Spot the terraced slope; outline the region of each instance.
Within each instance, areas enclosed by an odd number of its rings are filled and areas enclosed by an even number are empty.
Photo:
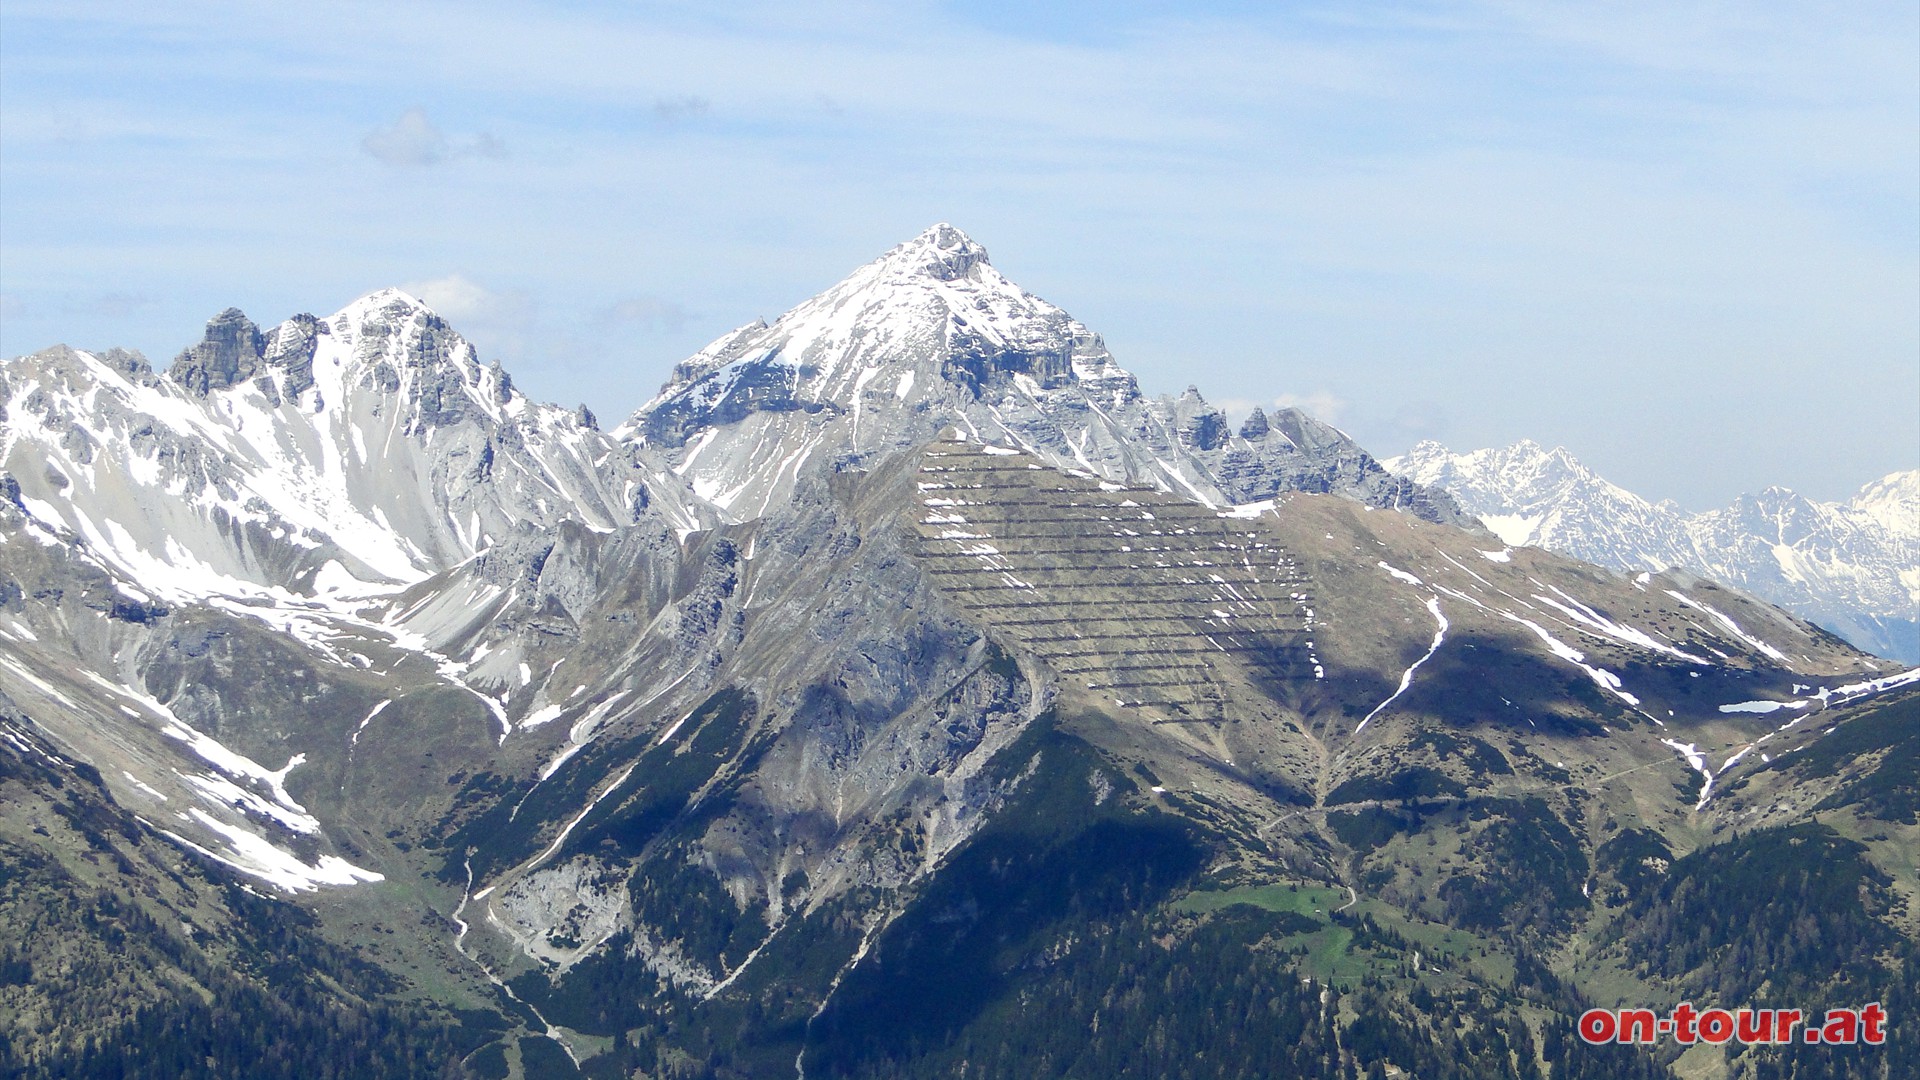
[[[918,560],[938,589],[1012,654],[1039,660],[1059,699],[1147,728],[1180,725],[1127,751],[1201,762],[1209,795],[1259,816],[1280,811],[1268,799],[1330,806],[1361,777],[1394,777],[1428,725],[1503,734],[1532,755],[1594,781],[1627,773],[1629,786],[1682,784],[1684,801],[1653,789],[1641,794],[1675,815],[1710,799],[1713,784],[1788,737],[1772,710],[1802,711],[1804,691],[1850,696],[1879,685],[1873,662],[1807,624],[1683,575],[1629,577],[1535,551],[1500,548],[1490,535],[1440,526],[1341,499],[1302,494],[1230,510],[1053,466],[1026,452],[950,432],[917,457],[911,523]],[[1437,766],[1468,786],[1484,778],[1464,759]]]
[[[1232,704],[1232,687],[1314,677],[1311,594],[1307,583],[1288,554],[1241,518],[1154,491],[1046,468],[1024,453],[977,442],[943,441],[926,449],[918,471],[920,553],[931,573],[967,612],[1096,695],[1166,722],[1223,722],[1243,716]]]

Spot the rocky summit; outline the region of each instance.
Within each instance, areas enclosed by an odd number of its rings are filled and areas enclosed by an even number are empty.
[[[964,232],[939,224],[770,323],[749,323],[678,365],[661,393],[610,432],[586,412],[533,403],[429,308],[393,290],[265,330],[227,310],[163,372],[133,354],[52,348],[0,366],[0,914],[21,931],[0,947],[0,1061],[20,1076],[1189,1077],[1890,1076],[1920,1067],[1912,1034],[1877,1047],[1588,1046],[1573,1025],[1589,1004],[1910,1004],[1920,981],[1913,909],[1920,677],[1679,558],[1628,569],[1569,556],[1480,505],[1478,488],[1377,461],[1338,430],[1291,409],[1233,424],[1197,393],[1149,398],[1088,327],[1009,281]]]
[[[1192,387],[1177,400],[1146,398],[1132,375],[1116,364],[1098,335],[1053,305],[1022,290],[990,264],[986,251],[960,231],[943,223],[895,249],[768,325],[758,321],[729,334],[676,367],[668,386],[614,434],[662,453],[700,495],[736,521],[759,517],[789,497],[808,460],[865,461],[923,444],[954,424],[977,439],[1000,439],[1060,468],[1076,468],[1222,505],[1256,502],[1284,490],[1335,492],[1459,525],[1471,521],[1450,499],[1394,477],[1342,433],[1289,408],[1272,417],[1257,412],[1237,430]]]

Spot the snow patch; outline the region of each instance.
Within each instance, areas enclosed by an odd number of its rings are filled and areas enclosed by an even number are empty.
[[[1437,597],[1429,597],[1426,601],[1426,607],[1437,623],[1436,633],[1427,652],[1406,669],[1396,690],[1369,713],[1355,729],[1356,736],[1377,715],[1408,689],[1416,670],[1436,653],[1444,640],[1449,624],[1442,611]]]
[[[1524,546],[1533,538],[1541,523],[1545,520],[1544,516],[1508,515],[1489,515],[1480,515],[1481,522],[1508,547]]]
[[[376,717],[392,703],[392,699],[385,699],[375,705],[372,709],[359,723],[351,734],[350,739],[350,746],[357,746],[358,739],[369,724]]]
[[[303,863],[297,856],[244,829],[221,822],[198,808],[187,811],[198,824],[224,838],[226,850],[216,852],[163,828],[156,830],[179,844],[241,872],[260,879],[286,892],[314,891],[321,886],[342,886],[383,881],[384,875],[356,866],[337,856],[322,855],[316,864]]]
[[[1684,757],[1688,764],[1702,775],[1704,783],[1700,796],[1695,806],[1696,811],[1704,808],[1711,796],[1714,774],[1708,764],[1704,754],[1693,743],[1684,743],[1671,739],[1662,739],[1661,743],[1673,749]]]
[[[1767,656],[1782,663],[1787,663],[1787,657],[1780,651],[1769,644],[1747,633],[1729,616],[1676,590],[1666,589],[1666,593],[1685,605],[1704,612],[1716,620],[1735,636]]]
[[[1809,703],[1805,700],[1789,702],[1762,700],[1720,705],[1717,711],[1730,714],[1734,713],[1767,714],[1783,709],[1805,709]]]
[[[1387,572],[1396,579],[1411,585],[1418,586],[1423,584],[1420,578],[1410,573],[1398,569],[1383,561],[1379,561],[1376,565]]]

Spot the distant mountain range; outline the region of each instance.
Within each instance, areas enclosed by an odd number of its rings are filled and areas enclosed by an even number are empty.
[[[1233,424],[1197,392],[1150,398],[1085,325],[1009,281],[964,232],[936,225],[770,323],[750,322],[679,365],[659,395],[609,432],[588,411],[537,404],[424,303],[393,289],[264,329],[230,309],[163,371],[133,353],[55,347],[0,363],[0,925],[0,1074],[34,1076],[848,1077],[1669,1077],[1675,1054],[1583,1044],[1571,1023],[1590,1002],[1906,1002],[1920,992],[1920,949],[1910,934],[1920,676],[1698,570],[1617,570],[1488,533],[1475,518],[1473,485],[1396,475],[1337,430],[1291,409]],[[1920,1070],[1920,1040],[1904,1036],[1850,1073],[1798,1049],[1692,1053],[1686,1076],[1886,1076]],[[1573,499],[1539,511],[1652,536],[1602,503]],[[1878,537],[1901,504],[1888,494],[1836,518]],[[1512,539],[1544,535],[1528,501],[1485,523]]]
[[[1741,497],[1728,507],[1692,515],[1670,502],[1653,503],[1604,480],[1562,448],[1545,449],[1532,442],[1457,454],[1430,440],[1383,464],[1395,474],[1447,492],[1508,544],[1540,547],[1624,571],[1683,569],[1747,591],[1826,627],[1859,647],[1910,664],[1920,664],[1920,470],[1899,471],[1868,484],[1846,502],[1818,503],[1779,486]]]

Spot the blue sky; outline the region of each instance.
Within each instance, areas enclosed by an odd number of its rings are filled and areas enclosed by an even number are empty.
[[[1003,272],[1092,325],[1152,392],[1192,384],[1223,405],[1303,403],[1385,456],[1429,436],[1463,449],[1527,438],[1564,445],[1620,484],[1699,509],[1775,482],[1830,499],[1890,470],[1920,466],[1920,9],[1911,3],[1695,3],[1072,4],[918,3],[795,5],[109,2],[0,0],[0,353],[125,344],[164,362],[227,305],[268,323],[398,283],[421,292],[532,394],[619,418],[650,396],[676,361],[737,324],[779,312],[935,221],[953,221],[986,246]]]

